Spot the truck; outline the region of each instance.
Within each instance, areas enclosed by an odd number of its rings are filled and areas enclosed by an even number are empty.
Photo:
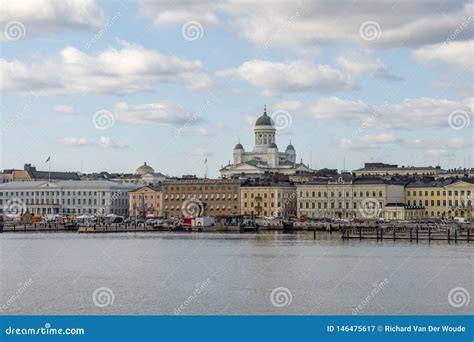
[[[214,227],[215,225],[215,218],[213,217],[197,217],[195,218],[183,218],[181,222],[181,227],[186,231],[191,231],[195,229],[199,230],[197,231],[201,231],[206,227]]]

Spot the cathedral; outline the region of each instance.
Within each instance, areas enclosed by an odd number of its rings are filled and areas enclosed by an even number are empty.
[[[276,143],[276,129],[273,121],[271,117],[267,115],[266,108],[264,108],[263,115],[258,118],[255,124],[254,133],[255,140],[253,150],[246,152],[240,141],[235,147],[233,153],[233,162],[221,168],[220,172],[222,177],[227,178],[242,175],[250,176],[259,175],[270,172],[274,173],[278,172],[283,174],[292,175],[298,172],[312,172],[310,168],[302,163],[296,163],[296,152],[294,146],[290,143],[284,152],[280,152]]]

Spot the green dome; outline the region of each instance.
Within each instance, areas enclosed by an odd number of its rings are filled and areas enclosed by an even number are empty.
[[[294,147],[291,143],[287,146],[286,151],[293,151],[296,149]]]
[[[136,174],[143,175],[149,173],[154,173],[154,169],[148,165],[147,164],[145,161],[144,164],[140,166],[136,169]]]
[[[242,144],[240,143],[239,143],[233,148],[235,149],[239,149],[243,150],[244,148]]]
[[[259,116],[258,120],[257,120],[255,125],[258,126],[272,126],[273,124],[272,119],[268,116],[265,114],[260,117]]]
[[[271,143],[269,146],[269,148],[278,148],[276,144],[275,143]]]
[[[266,107],[265,105],[263,115],[258,118],[256,122],[255,126],[273,126],[273,120],[267,115],[266,111]]]

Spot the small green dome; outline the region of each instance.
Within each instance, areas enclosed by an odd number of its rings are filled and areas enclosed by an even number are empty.
[[[240,143],[239,143],[233,148],[235,149],[239,149],[243,150],[244,148],[242,144]]]
[[[269,148],[278,148],[276,144],[275,143],[271,143],[269,146]]]
[[[258,118],[256,122],[255,126],[273,126],[273,122],[272,118],[267,115],[266,111],[266,107],[265,105],[263,115]]]
[[[145,161],[144,164],[140,166],[136,169],[136,174],[143,175],[149,173],[153,174],[154,173],[154,169],[148,165],[147,164]]]
[[[295,151],[295,148],[294,147],[291,143],[287,146],[286,151]]]

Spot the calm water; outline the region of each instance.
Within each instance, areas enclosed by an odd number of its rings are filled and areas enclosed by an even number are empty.
[[[312,240],[312,234],[285,235],[276,233],[254,235],[194,233],[190,234],[162,233],[112,234],[81,235],[64,233],[38,234],[9,233],[0,235],[0,308],[7,314],[213,314],[355,314],[354,308],[361,304],[358,314],[472,314],[474,298],[466,305],[456,308],[449,304],[448,295],[453,288],[462,287],[473,297],[473,264],[474,246],[463,243],[449,245],[445,242],[412,244],[403,242],[340,241],[338,233],[331,239],[323,233],[316,242]],[[272,296],[272,291],[277,288],[287,288],[274,291],[280,295]]]

